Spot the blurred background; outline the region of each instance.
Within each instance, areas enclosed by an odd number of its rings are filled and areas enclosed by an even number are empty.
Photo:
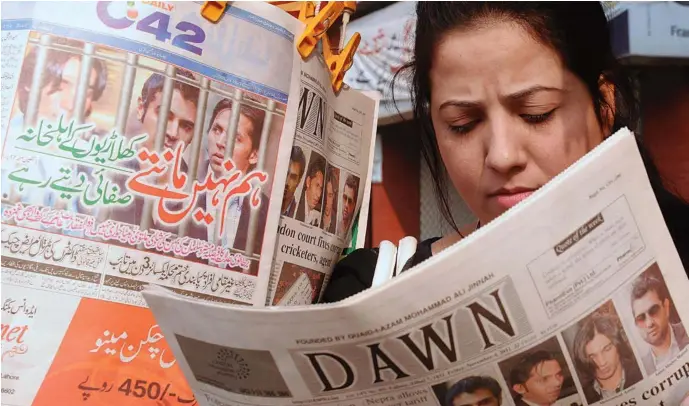
[[[415,2],[358,2],[357,9],[346,29],[348,34],[360,32],[362,39],[352,67],[344,79],[350,87],[362,90],[378,90],[383,96],[380,113],[367,237],[367,247],[377,247],[382,240],[396,241],[408,235],[423,239],[441,235],[451,229],[443,219],[437,207],[429,172],[421,160],[418,133],[412,116],[407,84],[403,79],[392,94],[391,87],[393,76],[410,58],[413,48]],[[689,2],[602,2],[611,26],[611,40],[616,57],[631,72],[640,106],[640,121],[637,128],[658,169],[667,189],[685,201],[689,201]],[[460,226],[475,220],[455,190],[449,190],[454,221]]]

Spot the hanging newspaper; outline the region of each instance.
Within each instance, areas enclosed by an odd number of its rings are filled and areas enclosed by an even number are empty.
[[[101,404],[167,405],[197,403],[140,291],[152,283],[196,299],[243,305],[263,305],[273,299],[268,290],[271,279],[283,291],[295,285],[300,294],[289,293],[289,304],[317,298],[341,246],[347,248],[352,218],[360,208],[369,171],[369,147],[375,126],[376,101],[355,91],[332,93],[322,57],[315,56],[303,63],[293,44],[304,25],[283,11],[265,3],[232,3],[219,23],[213,24],[200,17],[198,2],[2,2],[2,405],[79,404],[97,396]],[[295,206],[307,201],[309,220],[287,223],[296,238],[286,241],[278,233],[284,195],[296,196]],[[341,192],[350,176],[359,182],[343,215],[342,194],[326,197],[327,181]],[[295,135],[306,161],[300,163],[295,193],[290,155]],[[344,224],[334,230],[307,226],[317,213]],[[93,379],[109,380],[97,395],[91,391]],[[291,250],[282,257],[276,250],[277,241]],[[305,287],[295,272],[308,276],[311,286]],[[339,172],[339,184],[326,176],[330,171]]]
[[[368,205],[365,201],[365,187],[369,188],[374,148],[374,121],[370,117],[377,117],[377,103],[365,94],[344,89],[337,99],[328,83],[329,72],[313,59],[302,67],[295,140],[291,152],[281,209],[282,218],[278,231],[279,235],[267,305],[297,305],[314,303],[319,299],[342,250],[350,246],[350,233],[359,209]],[[359,233],[365,234],[366,215],[359,218]]]
[[[650,186],[633,135],[624,128],[524,202],[460,242],[384,285],[335,304],[287,308],[251,309],[184,298],[160,287],[143,291],[200,403],[208,405],[449,405],[644,405],[685,406],[689,395],[689,337],[684,326],[689,320],[689,283]]]

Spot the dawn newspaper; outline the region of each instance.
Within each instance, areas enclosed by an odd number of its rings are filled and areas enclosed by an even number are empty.
[[[334,304],[281,308],[251,308],[197,301],[154,286],[143,292],[201,405],[390,405],[464,405],[467,384],[485,397],[485,404],[520,405],[648,405],[685,406],[689,395],[689,341],[685,326],[689,321],[689,283],[654,196],[633,134],[623,128],[525,201],[463,240],[383,285]]]

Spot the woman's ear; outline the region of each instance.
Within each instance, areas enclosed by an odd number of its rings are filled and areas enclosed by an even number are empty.
[[[604,101],[604,102],[601,106],[601,114],[603,131],[605,137],[611,135],[615,119],[616,109],[615,86],[602,74],[599,79],[599,88]]]

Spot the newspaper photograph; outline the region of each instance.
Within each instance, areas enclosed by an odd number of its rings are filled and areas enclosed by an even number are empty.
[[[633,134],[623,128],[520,204],[460,242],[379,287],[368,290],[334,304],[260,309],[200,301],[154,285],[143,292],[200,404],[211,405],[476,405],[685,405],[689,386],[689,361],[687,332],[689,283],[654,196]]]
[[[295,140],[290,155],[282,202],[277,244],[267,305],[303,305],[317,302],[342,251],[350,246],[352,228],[363,207],[368,207],[364,197],[370,181],[376,129],[378,101],[368,95],[345,88],[336,97],[330,85],[330,76],[321,57],[315,55],[302,63]]]
[[[301,61],[293,43],[303,26],[282,10],[265,3],[232,4],[217,25],[203,19],[195,2],[2,2],[2,404],[18,406],[51,404],[74,405],[90,400],[100,404],[198,404],[140,291],[148,284],[156,284],[193,298],[242,305],[262,305],[266,302],[285,174],[294,137],[298,97],[290,91],[298,88]],[[96,379],[109,381],[107,385],[98,384],[98,395],[91,391]]]

